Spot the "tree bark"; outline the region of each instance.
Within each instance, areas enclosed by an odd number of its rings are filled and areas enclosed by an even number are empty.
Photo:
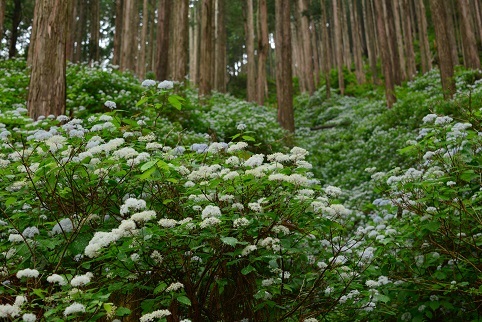
[[[217,91],[222,93],[226,92],[226,67],[227,63],[226,50],[226,46],[227,36],[226,29],[225,12],[226,0],[216,0],[216,20],[217,18],[215,37],[216,37],[215,46],[215,72],[214,87]]]
[[[65,113],[66,105],[66,43],[69,17],[68,2],[63,0],[37,0],[35,6],[35,11],[32,29],[32,34],[35,38],[31,38],[32,48],[32,65],[27,105],[29,116],[35,120],[42,115],[47,116],[51,114],[57,116]]]
[[[333,8],[333,27],[335,35],[334,39],[335,47],[335,56],[337,64],[338,74],[338,79],[340,94],[344,95],[345,88],[343,72],[343,59],[344,55],[343,50],[343,40],[341,28],[340,19],[341,12],[340,5],[337,3],[341,0],[332,0]]]
[[[390,65],[392,61],[390,55],[388,47],[388,43],[386,27],[386,23],[384,20],[385,15],[383,13],[383,0],[374,0],[376,14],[377,20],[377,30],[382,63],[382,68],[384,73],[385,83],[385,89],[386,101],[388,108],[392,107],[396,100],[394,89],[393,69]]]
[[[428,37],[427,29],[426,10],[423,1],[415,1],[417,8],[418,27],[419,33],[419,39],[421,60],[422,72],[424,74],[432,69],[432,61],[429,44]]]
[[[172,0],[159,0],[158,7],[158,22],[157,37],[156,60],[156,64],[155,71],[157,80],[162,81],[168,79],[169,46],[170,24],[170,20]]]
[[[415,54],[413,44],[412,32],[412,28],[410,16],[410,10],[408,0],[402,0],[401,10],[400,12],[402,20],[402,26],[406,49],[407,74],[408,80],[412,79],[416,72],[416,67]]]
[[[100,36],[100,0],[90,0],[90,31],[89,54],[89,59],[91,63],[100,59],[100,48],[99,44]]]
[[[389,64],[392,69],[392,75],[395,85],[400,85],[402,81],[401,73],[400,58],[397,47],[397,39],[394,20],[393,5],[392,1],[383,1],[384,12],[383,10],[384,20],[386,27],[388,47],[389,49],[389,57],[391,61]]]
[[[355,66],[355,72],[358,84],[362,84],[366,81],[364,71],[362,51],[362,42],[360,28],[360,23],[358,9],[356,0],[354,0],[349,4],[351,4],[350,13],[351,11],[352,30],[353,46]]]
[[[448,35],[450,43],[452,58],[454,65],[458,65],[459,62],[458,57],[458,48],[456,38],[456,30],[454,21],[456,18],[455,9],[453,0],[449,0],[445,7],[446,9],[446,13],[447,17],[446,18]]]
[[[311,33],[315,31],[310,31],[310,23],[309,18],[306,14],[308,8],[308,4],[306,0],[298,0],[298,9],[300,13],[300,22],[301,38],[302,46],[301,46],[303,58],[302,73],[305,80],[306,90],[312,96],[315,90],[314,77],[313,70],[314,72],[313,55],[313,49],[311,45]]]
[[[1,48],[1,42],[3,38],[4,25],[5,19],[6,1],[7,0],[0,0],[0,50]]]
[[[430,4],[433,20],[437,45],[438,59],[441,77],[443,94],[445,99],[449,99],[452,98],[455,91],[454,66],[452,58],[446,23],[446,14],[444,4],[439,0],[430,0]]]
[[[192,22],[190,26],[190,51],[189,49],[190,57],[189,68],[190,80],[193,85],[198,85],[199,81],[199,58],[200,44],[199,40],[200,34],[200,13],[199,6],[196,2],[191,8]]]
[[[201,23],[200,59],[199,91],[198,93],[201,98],[210,94],[212,89],[212,84],[211,73],[212,69],[213,39],[213,19],[214,9],[213,0],[202,0]]]
[[[259,11],[259,15],[258,22],[259,26],[260,36],[258,40],[258,55],[257,90],[256,96],[257,98],[257,103],[260,105],[264,105],[264,101],[266,96],[265,90],[267,85],[266,67],[266,63],[268,55],[269,46],[268,31],[268,21],[267,0],[259,0],[258,5]]]
[[[376,44],[375,37],[375,25],[373,20],[373,16],[371,2],[368,0],[363,0],[363,18],[364,22],[368,57],[372,78],[374,84],[378,84],[379,82],[378,72],[377,65]]]
[[[69,1],[69,8],[68,8],[70,16],[73,18],[69,20],[68,24],[68,28],[66,44],[66,56],[67,60],[73,62],[74,58],[75,42],[75,24],[77,16],[77,1],[73,0],[74,1]]]
[[[399,68],[401,81],[407,80],[407,68],[406,57],[404,48],[406,48],[406,44],[404,44],[403,40],[403,36],[400,17],[400,5],[401,0],[395,0],[392,4],[393,13],[393,17],[395,32],[397,49],[399,60],[395,63],[399,63]]]
[[[137,4],[136,0],[125,0],[124,3],[122,36],[121,57],[120,66],[120,70],[123,71],[129,70],[134,72],[136,69],[136,65],[137,43],[138,45],[137,36],[138,28],[137,24],[137,20],[138,13],[137,8]]]
[[[14,9],[12,17],[12,24],[10,34],[9,56],[10,59],[16,56],[17,52],[16,46],[18,38],[19,32],[18,33],[18,28],[20,24],[22,16],[22,0],[14,0]]]
[[[82,61],[83,57],[83,48],[82,44],[86,30],[86,2],[83,0],[78,0],[77,8],[78,10],[78,19],[76,23],[75,38],[75,47],[74,62],[78,62]]]
[[[470,5],[468,0],[457,0],[460,14],[461,32],[462,36],[462,40],[464,51],[464,67],[471,69],[480,69],[481,65],[480,64],[479,52],[478,52],[476,40],[474,32],[474,25],[469,10],[470,10],[469,5]]]
[[[330,69],[331,64],[330,61],[330,54],[331,50],[329,32],[329,28],[327,16],[327,9],[325,4],[325,0],[321,0],[322,16],[322,32],[323,50],[323,54],[324,58],[322,66],[325,77],[325,83],[326,97],[328,100],[331,96],[331,90]]]
[[[189,0],[176,0],[174,3],[173,12],[172,41],[173,50],[172,73],[172,79],[176,81],[183,82],[187,74],[188,52],[188,16]]]
[[[256,64],[255,49],[254,22],[254,13],[253,0],[246,0],[246,18],[245,25],[246,43],[247,65],[247,100],[251,102],[256,101]]]
[[[140,40],[140,44],[138,54],[137,75],[142,81],[145,77],[146,69],[146,44],[147,40],[148,22],[148,0],[143,0],[142,15],[142,26]]]
[[[116,0],[115,24],[114,39],[113,58],[113,62],[112,60],[113,65],[120,65],[120,60],[122,44],[122,39],[123,17],[123,12],[124,0]]]
[[[275,0],[275,8],[276,30],[275,34],[276,52],[276,79],[278,110],[278,121],[283,128],[291,132],[295,131],[294,120],[293,103],[292,64],[291,36],[290,15],[290,0]]]
[[[478,40],[481,45],[482,45],[482,21],[481,4],[478,2],[480,1],[473,1],[473,14],[476,26],[478,26],[476,28],[478,36]]]

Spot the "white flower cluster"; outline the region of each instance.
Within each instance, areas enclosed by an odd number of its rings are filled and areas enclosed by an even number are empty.
[[[67,316],[76,313],[84,313],[85,311],[85,306],[79,303],[75,302],[74,303],[67,307],[64,311],[64,316]]]
[[[184,286],[183,284],[179,282],[177,282],[170,284],[165,290],[166,292],[170,292],[180,290],[178,289],[184,288]]]
[[[16,296],[16,297],[15,301],[13,305],[9,304],[0,304],[0,318],[14,318],[20,315],[21,310],[21,306],[27,302],[27,301],[26,297],[22,296]]]
[[[158,88],[160,89],[167,90],[172,89],[174,86],[174,82],[172,81],[165,80],[163,81],[158,84]]]
[[[219,217],[221,216],[221,212],[219,207],[211,205],[209,205],[205,207],[205,208],[202,212],[202,218],[203,220],[210,217]]]
[[[154,321],[161,318],[171,315],[171,312],[167,310],[158,310],[144,315],[138,320],[141,322],[149,322]]]
[[[83,275],[76,275],[70,282],[70,283],[73,287],[77,287],[86,285],[86,284],[90,283],[91,279],[93,276],[93,274],[89,272]]]
[[[132,198],[128,198],[121,207],[120,210],[120,215],[124,215],[128,213],[132,210],[142,210],[146,208],[146,203],[144,200],[140,199]]]
[[[151,220],[156,218],[156,212],[151,210],[146,210],[148,211],[144,211],[137,213],[136,213],[131,216],[131,220],[132,220],[137,223],[144,223]]]
[[[56,283],[62,286],[67,284],[64,278],[60,275],[56,274],[53,274],[47,277],[47,282],[54,284]]]
[[[123,237],[131,235],[135,233],[136,225],[133,220],[122,220],[122,221],[118,228],[114,229],[110,232],[96,232],[85,249],[84,252],[85,255],[91,258],[98,256],[100,250],[105,247]]]
[[[27,268],[17,272],[16,276],[19,280],[20,279],[24,277],[29,278],[37,278],[39,275],[39,271],[35,269],[31,269]]]

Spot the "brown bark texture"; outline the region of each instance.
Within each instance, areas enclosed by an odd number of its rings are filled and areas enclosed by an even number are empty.
[[[116,0],[115,24],[114,38],[113,59],[113,65],[120,65],[120,60],[122,44],[122,39],[123,17],[123,6],[124,0]]]
[[[385,82],[385,89],[386,101],[388,108],[392,107],[396,100],[394,92],[394,86],[393,71],[392,66],[389,66],[392,62],[389,51],[385,19],[384,20],[385,15],[383,13],[383,5],[382,0],[374,0],[376,15],[377,19],[376,20],[378,36],[381,57],[382,63],[382,69],[384,74]]]
[[[430,0],[430,7],[432,14],[435,32],[437,47],[438,59],[441,77],[443,94],[445,99],[450,99],[455,92],[454,66],[452,58],[446,23],[446,14],[444,4],[439,0]]]
[[[10,33],[9,55],[9,58],[12,58],[16,56],[17,52],[16,46],[19,34],[18,29],[19,26],[21,21],[22,15],[22,0],[14,0],[14,9],[12,17],[12,23]]]
[[[291,31],[290,20],[290,0],[275,0],[275,17],[276,21],[275,32],[276,54],[276,81],[278,108],[278,121],[283,128],[291,132],[295,131],[294,123],[293,100],[292,67]]]
[[[457,0],[460,14],[461,32],[462,36],[462,40],[464,51],[464,67],[471,69],[480,69],[480,59],[475,36],[474,29],[474,25],[470,11],[470,5],[469,0]]]
[[[142,27],[141,31],[140,44],[138,54],[137,75],[141,80],[145,78],[146,68],[146,44],[147,40],[148,22],[148,0],[143,0],[142,15]]]
[[[35,6],[35,17],[32,28],[32,34],[35,38],[30,39],[33,45],[31,73],[27,103],[28,112],[31,118],[36,119],[42,115],[47,116],[51,114],[57,116],[65,113],[66,105],[66,44],[69,15],[67,2],[63,0],[37,0]]]
[[[213,23],[214,5],[213,0],[202,0],[201,5],[202,5],[201,14],[201,28],[200,51],[199,89],[198,95],[202,97],[210,94],[213,86],[211,77],[213,48],[212,49],[213,41]]]
[[[254,13],[253,0],[246,0],[246,17],[245,24],[246,42],[247,64],[247,100],[252,102],[256,101],[256,67],[255,46],[254,23]]]
[[[100,39],[100,0],[90,0],[90,29],[89,58],[90,62],[99,61],[100,57],[100,47],[99,43]]]
[[[170,20],[172,0],[159,0],[158,7],[158,16],[157,43],[156,56],[155,71],[157,80],[162,81],[167,79],[168,77],[169,48]]]
[[[136,70],[136,60],[137,48],[136,44],[138,43],[137,38],[138,27],[137,24],[138,17],[137,4],[137,0],[124,0],[123,17],[122,40],[121,51],[120,70],[123,71],[129,70],[135,72]]]
[[[174,3],[173,13],[172,40],[173,51],[172,68],[172,80],[183,82],[187,74],[188,54],[188,31],[189,25],[188,16],[189,0],[176,0]]]
[[[333,0],[333,27],[335,35],[334,39],[335,47],[335,56],[337,64],[338,75],[338,79],[340,94],[344,95],[345,88],[343,70],[343,39],[340,21],[341,9],[339,3],[337,3],[341,0]]]
[[[307,0],[298,0],[298,7],[301,14],[301,36],[303,61],[302,70],[303,77],[305,78],[306,90],[311,95],[315,92],[314,74],[313,53],[313,49],[311,45],[311,33],[313,32],[310,28],[310,19],[305,13],[308,9],[308,4]]]
[[[226,51],[226,40],[227,35],[226,31],[225,12],[226,0],[216,0],[216,12],[215,53],[215,73],[214,86],[215,90],[222,93],[226,92],[226,80],[227,76],[226,67],[227,62]]]
[[[0,47],[1,45],[1,41],[3,38],[3,32],[5,19],[6,1],[7,0],[0,0]]]
[[[419,38],[420,50],[422,73],[424,74],[432,69],[432,61],[429,44],[428,37],[427,29],[426,10],[423,1],[415,1],[418,10],[417,11]]]

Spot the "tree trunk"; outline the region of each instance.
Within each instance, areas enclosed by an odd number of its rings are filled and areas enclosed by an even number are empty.
[[[150,4],[149,3],[148,18],[149,22],[148,23],[148,34],[149,34],[147,58],[147,70],[151,72],[155,71],[154,70],[155,52],[156,48],[155,33],[155,6],[156,8],[155,2]]]
[[[392,5],[393,13],[393,17],[395,32],[397,49],[399,59],[397,63],[399,63],[399,68],[401,81],[407,80],[407,70],[406,57],[404,49],[406,46],[403,41],[403,36],[400,17],[400,5],[401,0],[395,0]]]
[[[340,94],[344,95],[345,88],[343,72],[343,59],[344,55],[343,50],[343,40],[340,21],[341,11],[340,5],[337,3],[341,0],[333,0],[333,27],[335,35],[334,39],[335,47],[335,56],[337,64],[338,74],[338,78]]]
[[[308,9],[308,5],[307,0],[298,0],[298,9],[300,13],[300,22],[301,38],[302,46],[301,46],[303,58],[303,63],[301,71],[305,80],[306,90],[312,96],[315,90],[314,77],[313,70],[314,72],[313,55],[313,49],[311,45],[311,33],[315,31],[310,30],[310,23],[309,18],[306,14]]]
[[[136,0],[125,0],[124,3],[122,36],[121,57],[120,66],[120,70],[123,71],[129,70],[135,72],[136,61],[137,45],[138,44],[137,37],[138,28],[137,24],[137,20],[138,13],[137,8],[137,4]]]
[[[294,123],[293,100],[292,67],[291,31],[290,20],[290,0],[275,0],[275,8],[276,30],[275,34],[276,52],[276,79],[278,110],[278,121],[283,128],[293,133],[295,129]]]
[[[385,83],[385,90],[386,100],[388,108],[392,107],[396,100],[394,92],[394,88],[393,69],[390,65],[392,61],[390,57],[386,28],[386,23],[384,20],[385,15],[383,13],[383,0],[374,0],[376,14],[377,20],[377,26],[379,45],[381,56],[382,64],[382,68],[384,73]]]
[[[83,49],[82,45],[86,29],[86,2],[83,0],[78,0],[78,6],[77,4],[78,14],[78,19],[76,23],[75,38],[75,47],[74,62],[78,62],[82,61],[83,57]]]
[[[35,6],[35,11],[32,29],[32,34],[35,38],[31,38],[32,48],[32,65],[27,104],[29,116],[35,120],[41,115],[46,116],[52,114],[57,116],[65,113],[66,105],[66,43],[69,17],[68,2],[63,0],[37,0]]]
[[[374,84],[378,84],[379,82],[377,64],[376,46],[375,35],[375,25],[373,19],[373,14],[372,10],[371,1],[367,0],[363,0],[363,18],[364,22],[367,47],[368,57],[372,78]]]
[[[145,79],[146,67],[146,44],[147,40],[148,22],[148,0],[143,0],[142,15],[142,26],[140,38],[140,44],[138,53],[137,75],[141,80]]]
[[[0,0],[0,50],[1,48],[1,42],[3,38],[3,34],[5,17],[6,4],[6,0]]]
[[[443,94],[445,99],[450,99],[455,92],[454,65],[452,59],[451,50],[447,32],[446,19],[446,14],[444,4],[439,0],[430,0],[430,5],[432,13],[436,39],[439,65],[441,77]]]
[[[327,15],[327,9],[325,4],[325,0],[321,0],[322,16],[322,30],[323,50],[323,54],[324,58],[322,68],[323,68],[323,72],[325,76],[325,83],[326,97],[328,100],[331,96],[331,91],[330,68],[331,65],[330,60],[330,54],[331,50],[329,33],[329,29]]]
[[[474,25],[471,16],[469,12],[469,0],[457,0],[460,14],[461,32],[462,36],[462,40],[464,51],[464,67],[471,69],[480,69],[481,66],[480,63],[479,53],[477,49],[477,45],[475,36],[474,31]]]
[[[352,29],[353,47],[354,51],[355,71],[356,76],[358,84],[363,84],[365,81],[365,76],[363,68],[362,43],[360,28],[361,24],[360,23],[358,9],[356,0],[354,0],[350,3],[351,5],[350,11],[351,13]]]
[[[458,48],[456,38],[456,31],[454,21],[456,18],[455,9],[453,0],[449,0],[448,2],[449,2],[446,6],[445,5],[447,18],[446,17],[448,36],[449,38],[452,57],[452,62],[453,60],[454,65],[458,65],[459,62],[458,57]]]
[[[193,85],[198,85],[199,81],[199,55],[200,47],[199,36],[200,29],[199,25],[200,25],[199,4],[194,4],[191,9],[192,20],[190,26],[190,51],[189,49],[190,57],[189,68],[190,80]]]
[[[216,37],[215,46],[215,66],[214,64],[215,72],[214,87],[217,91],[222,93],[226,92],[226,69],[227,61],[226,44],[227,36],[226,29],[225,12],[226,0],[216,0],[216,26],[215,39]]]
[[[123,12],[124,0],[116,0],[115,24],[114,40],[113,57],[113,62],[112,60],[113,65],[120,65],[120,60],[122,44],[122,39],[123,17]]]
[[[202,0],[201,23],[200,59],[199,92],[198,92],[200,97],[206,96],[210,94],[212,89],[212,81],[211,77],[213,48],[212,49],[213,41],[213,21],[214,9],[213,0]]]
[[[321,64],[320,61],[320,57],[321,43],[319,37],[319,24],[315,23],[315,21],[311,20],[310,23],[311,37],[310,42],[311,40],[311,46],[313,53],[313,62],[314,68],[313,66],[314,81],[315,89],[319,86],[320,76],[320,68]]]
[[[393,3],[390,1],[383,1],[384,12],[383,10],[384,17],[384,21],[386,25],[387,38],[389,51],[390,53],[389,57],[392,62],[389,63],[392,69],[392,75],[395,85],[400,85],[402,81],[401,72],[400,59],[397,47],[397,38],[395,28],[393,8]]]
[[[169,46],[170,24],[170,20],[172,0],[159,0],[158,7],[158,26],[157,33],[156,64],[155,71],[157,80],[162,81],[168,79]]]
[[[422,72],[424,74],[432,69],[432,62],[429,44],[428,37],[427,29],[426,10],[423,1],[415,1],[417,8],[418,27],[419,33],[419,39],[421,60]]]
[[[16,56],[17,52],[17,51],[16,47],[19,33],[18,32],[18,28],[20,24],[22,16],[22,0],[14,0],[14,9],[12,17],[12,23],[10,35],[9,57],[10,59]]]
[[[66,44],[66,59],[72,62],[74,61],[75,39],[75,24],[77,17],[77,1],[73,0],[74,1],[69,1],[69,8],[68,8],[71,19],[68,22],[68,28]]]
[[[251,102],[256,101],[256,64],[255,49],[254,22],[254,15],[253,0],[246,0],[246,18],[245,25],[246,43],[247,65],[247,100]]]
[[[416,72],[415,52],[414,51],[412,33],[412,28],[410,16],[410,9],[409,5],[408,0],[402,0],[401,10],[400,12],[402,20],[402,26],[406,49],[407,74],[408,80],[412,79]]]
[[[480,5],[479,1],[473,1],[473,14],[477,32],[478,36],[478,41],[482,46],[482,20],[481,3]]]
[[[100,48],[99,44],[100,36],[100,0],[90,0],[90,31],[89,54],[89,59],[91,63],[100,59]]]
[[[172,12],[173,18],[172,35],[173,57],[175,57],[172,62],[172,79],[176,81],[183,82],[187,74],[188,52],[188,18],[189,0],[174,0],[173,14]]]
[[[256,96],[257,98],[257,103],[260,105],[264,105],[264,101],[267,93],[265,91],[267,85],[266,68],[266,63],[268,55],[269,46],[268,31],[268,19],[267,4],[267,0],[259,0],[258,5],[259,9],[259,13],[258,22],[259,26],[260,36],[258,40],[258,55],[257,90]]]

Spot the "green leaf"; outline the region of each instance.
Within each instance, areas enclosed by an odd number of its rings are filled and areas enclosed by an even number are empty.
[[[177,301],[179,301],[179,302],[188,306],[191,306],[191,302],[190,299],[185,296],[179,296],[178,298],[177,296]]]
[[[137,107],[147,102],[149,98],[150,97],[145,96],[143,97],[136,103],[136,107]]]
[[[236,238],[232,237],[221,237],[221,241],[224,243],[233,247],[237,244],[238,240]]]
[[[254,266],[249,265],[248,266],[242,269],[241,272],[243,275],[247,275],[252,272],[257,270],[253,267]]]
[[[167,287],[167,284],[163,282],[162,282],[154,289],[153,293],[156,294],[163,292]]]
[[[141,172],[144,172],[149,169],[156,164],[157,160],[153,160],[149,161],[142,165],[140,169],[141,169]]]
[[[46,298],[45,297],[44,293],[45,295],[47,292],[48,291],[41,289],[34,289],[33,292],[36,295],[40,298],[42,299]]]
[[[120,307],[116,309],[116,316],[125,316],[130,314],[131,312],[131,310],[127,308],[123,307]]]
[[[231,137],[232,141],[233,140],[241,136],[241,134],[239,133]]]
[[[144,180],[148,178],[156,171],[156,167],[151,167],[138,177],[140,178],[138,179]]]
[[[169,103],[178,110],[181,110],[182,106],[182,105],[181,101],[185,100],[181,97],[176,95],[172,95],[168,97],[168,99]]]
[[[247,135],[243,135],[242,138],[246,141],[252,141],[252,142],[256,141],[255,138],[252,137]]]
[[[436,222],[431,222],[422,226],[423,229],[426,229],[432,232],[436,232],[439,228],[440,227],[440,223],[435,221]]]
[[[382,301],[380,302],[386,303],[390,301],[390,297],[389,297],[385,295],[380,294],[374,297],[378,300],[376,301]]]
[[[11,205],[17,201],[18,200],[14,197],[12,197],[8,198],[5,202],[5,206],[7,207]]]

